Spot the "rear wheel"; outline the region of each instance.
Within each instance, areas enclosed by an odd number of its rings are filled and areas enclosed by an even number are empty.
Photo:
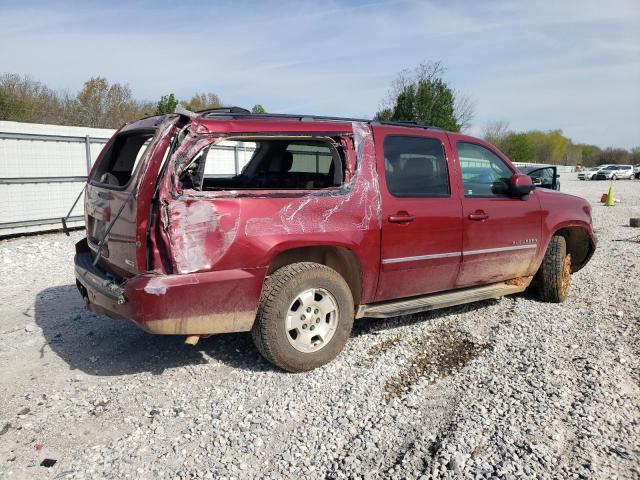
[[[252,335],[255,345],[263,356],[272,363],[290,372],[308,371],[330,362],[341,352],[349,337],[354,319],[354,305],[350,289],[341,275],[331,268],[317,263],[301,262],[282,267],[267,278],[264,285],[258,314],[252,330]]]
[[[566,241],[564,237],[557,235],[552,237],[541,266],[538,273],[538,286],[541,299],[546,302],[559,303],[565,301],[568,296],[571,278],[571,255],[566,253]]]

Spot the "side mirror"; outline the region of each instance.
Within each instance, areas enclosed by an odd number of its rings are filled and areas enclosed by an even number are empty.
[[[525,174],[515,173],[509,180],[509,194],[514,196],[521,197],[527,195],[536,188],[535,187],[530,176]]]

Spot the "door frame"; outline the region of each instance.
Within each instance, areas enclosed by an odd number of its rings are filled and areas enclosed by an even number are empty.
[[[389,125],[373,125],[376,155],[376,166],[378,173],[379,187],[381,198],[381,209],[383,213],[380,242],[379,269],[378,281],[376,287],[376,301],[380,301],[380,296],[383,276],[386,271],[391,271],[389,266],[407,262],[432,261],[437,264],[445,262],[453,258],[457,258],[457,263],[454,281],[457,277],[462,256],[462,217],[459,218],[459,243],[460,248],[456,251],[431,253],[423,252],[417,255],[409,255],[401,257],[384,258],[384,231],[387,219],[384,215],[385,204],[389,206],[389,199],[393,199],[394,202],[405,198],[410,201],[416,201],[434,199],[445,199],[458,202],[460,215],[462,211],[462,200],[460,196],[462,189],[462,179],[457,161],[448,134],[441,130],[393,126]],[[437,139],[441,143],[446,164],[449,182],[450,194],[445,197],[440,195],[408,197],[396,197],[388,189],[385,166],[384,143],[386,136],[403,136],[417,138]],[[429,268],[426,265],[422,267],[416,267],[416,270]],[[399,269],[398,270],[410,273],[411,269]]]

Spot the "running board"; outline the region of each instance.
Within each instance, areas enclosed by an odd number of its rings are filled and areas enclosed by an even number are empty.
[[[395,300],[362,305],[357,309],[356,318],[368,317],[375,318],[384,318],[415,313],[500,297],[521,292],[527,288],[533,277],[522,277],[509,281],[439,293],[405,299]]]

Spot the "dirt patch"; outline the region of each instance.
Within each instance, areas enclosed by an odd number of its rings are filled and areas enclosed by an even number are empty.
[[[384,389],[387,402],[404,394],[419,380],[424,377],[428,378],[430,383],[434,383],[439,379],[454,374],[487,349],[488,345],[478,344],[456,332],[438,331],[417,340],[412,344],[416,352],[412,359],[397,376],[387,381]]]
[[[372,346],[368,351],[366,357],[359,361],[355,364],[359,367],[367,367],[373,364],[378,357],[397,345],[401,342],[401,335],[397,335],[386,339]]]

